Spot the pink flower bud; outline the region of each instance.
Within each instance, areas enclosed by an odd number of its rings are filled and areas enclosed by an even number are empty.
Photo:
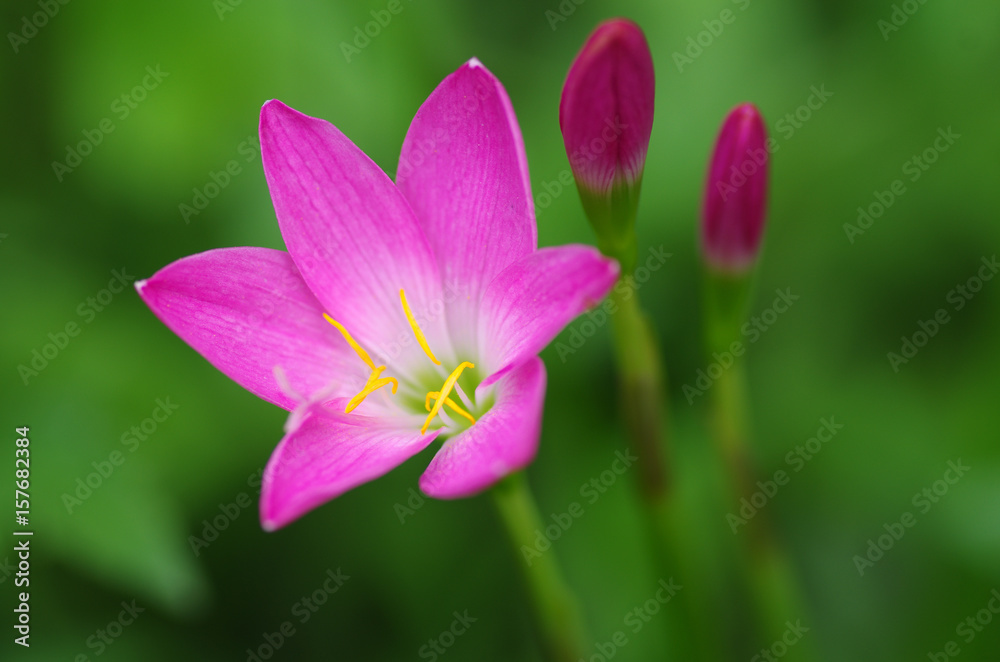
[[[730,273],[740,273],[749,269],[756,259],[764,229],[769,155],[766,130],[762,117],[754,104],[745,103],[733,109],[722,125],[709,169],[704,201],[701,230],[703,255],[711,268]]]
[[[653,118],[655,82],[652,59],[647,42],[640,28],[630,21],[618,18],[604,22],[594,30],[573,62],[564,85],[560,106],[560,124],[573,173],[579,184],[593,193],[608,195],[616,184],[636,185],[641,178],[650,137]]]

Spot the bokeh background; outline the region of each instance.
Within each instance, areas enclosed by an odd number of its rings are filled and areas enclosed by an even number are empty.
[[[765,477],[786,466],[785,456],[832,416],[845,427],[765,506],[801,584],[808,640],[825,660],[919,660],[955,641],[964,661],[998,659],[1000,616],[966,642],[955,627],[986,607],[1000,583],[999,280],[988,282],[957,312],[947,297],[1000,250],[997,208],[1000,4],[988,1],[904,3],[912,13],[897,31],[884,32],[894,10],[891,2],[566,1],[485,3],[409,0],[365,47],[347,57],[343,49],[387,2],[68,2],[35,32],[23,23],[46,3],[16,0],[3,4],[0,78],[4,157],[0,166],[0,336],[5,466],[13,465],[14,427],[28,424],[32,443],[32,647],[26,651],[10,642],[15,589],[9,564],[0,569],[6,660],[244,660],[287,620],[296,628],[273,659],[412,660],[464,610],[478,620],[441,656],[449,660],[539,660],[518,568],[488,497],[423,503],[412,492],[432,450],[275,533],[262,533],[256,514],[258,475],[280,435],[285,413],[233,385],[162,325],[129,287],[98,310],[89,304],[115,275],[141,279],[181,256],[227,245],[283,246],[262,173],[255,139],[260,105],[272,97],[336,124],[391,175],[409,120],[438,81],[475,55],[505,83],[525,136],[542,245],[593,241],[574,190],[554,184],[568,167],[556,119],[561,85],[571,60],[592,28],[610,15],[630,16],[647,32],[657,71],[656,115],[639,217],[640,251],[661,246],[673,256],[638,292],[654,317],[670,374],[671,465],[688,513],[685,540],[712,573],[713,550],[736,544],[724,515],[739,506],[714,496],[718,473],[707,431],[707,397],[689,402],[683,391],[707,365],[701,341],[696,223],[707,159],[721,120],[732,105],[749,100],[759,105],[780,148],[773,156],[769,223],[752,312],[767,309],[779,287],[801,297],[748,350],[756,470]],[[544,517],[580,500],[586,511],[553,546],[578,592],[594,641],[608,641],[630,611],[653,596],[660,573],[647,559],[633,476],[627,472],[592,505],[581,500],[580,487],[606,470],[626,444],[617,415],[614,365],[606,326],[563,361],[552,346],[544,354],[550,377],[540,455],[528,472]],[[918,522],[862,577],[853,560],[907,510]],[[662,613],[617,652],[615,660],[655,660],[666,635]],[[887,358],[942,307],[951,317],[914,357],[894,370]],[[843,228],[899,178],[907,189],[852,243]],[[959,459],[971,469],[924,515],[910,501]],[[304,623],[293,609],[339,567],[350,579]],[[949,127],[960,136],[915,182],[902,169]],[[52,168],[106,117],[114,127],[69,174]],[[70,321],[81,329],[35,376],[19,371]],[[240,169],[201,212],[186,219],[181,211],[233,159]],[[116,450],[125,460],[85,499],[71,505],[68,496]],[[736,18],[682,67],[675,58],[727,8]],[[744,608],[726,603],[708,613],[724,638],[749,620]],[[147,66],[166,75],[132,108],[119,99],[147,76]],[[159,398],[177,408],[140,439],[129,432],[153,415]],[[239,514],[209,542],[204,528],[231,504]],[[132,626],[107,628],[132,601],[144,610]],[[802,121],[813,85],[833,94]],[[735,646],[732,659],[749,659],[756,650]],[[192,535],[210,543],[194,553]],[[14,559],[10,541],[0,559]]]

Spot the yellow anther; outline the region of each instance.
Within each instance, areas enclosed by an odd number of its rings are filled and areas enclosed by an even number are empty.
[[[408,321],[419,344],[426,354],[435,365],[442,365],[432,352],[423,333],[417,323],[408,305],[405,293],[401,288],[400,295],[402,305]]]
[[[326,320],[340,331],[344,338],[355,351],[358,355],[372,370],[376,370],[374,363],[367,353],[353,338],[346,328],[331,317],[325,313],[323,315]]]
[[[464,410],[450,398],[445,398],[445,405],[461,416],[468,420],[472,425],[476,422],[475,418],[470,414]],[[431,408],[430,401],[440,399],[440,392],[429,392],[425,399],[425,407],[428,412]]]
[[[447,378],[443,385],[439,396],[429,414],[421,430],[421,434],[425,434],[427,429],[431,422],[441,409],[462,372],[466,368],[473,368],[476,366],[469,362],[462,362]]]
[[[372,371],[363,389],[350,400],[346,406],[345,413],[349,413],[362,403],[369,394],[387,384],[392,384],[392,393],[396,393],[398,386],[398,381],[393,377],[379,379],[379,375],[385,370],[386,365],[376,367],[368,354],[353,338],[346,328],[324,312],[324,318],[339,330],[347,342]]]
[[[379,379],[379,376],[387,366],[379,366],[373,370],[364,388],[350,400],[344,412],[349,413],[362,403],[368,395],[379,388],[388,384],[392,384],[392,393],[395,394],[398,387],[398,381],[391,377]]]

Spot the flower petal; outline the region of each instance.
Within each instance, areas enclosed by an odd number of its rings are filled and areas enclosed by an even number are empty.
[[[370,354],[384,364],[403,355],[427,362],[413,338],[400,302],[399,289],[405,289],[407,298],[433,348],[447,347],[443,315],[429,315],[431,301],[442,307],[440,276],[431,249],[407,202],[380,168],[333,125],[298,112],[273,99],[262,108],[260,131],[264,170],[284,241],[303,278],[332,317],[345,326]]]
[[[166,266],[148,279],[135,283],[138,293],[155,314],[173,331],[223,373],[254,394],[285,409],[293,409],[297,403],[293,396],[282,389],[274,375],[275,365],[283,370],[293,390],[307,396],[327,387],[338,377],[345,382],[345,390],[349,390],[364,366],[352,356],[335,329],[322,319],[322,308],[302,279],[287,252],[265,248],[229,248],[213,250],[183,258]]]
[[[533,357],[496,384],[496,401],[490,410],[468,429],[444,443],[420,479],[420,487],[427,495],[441,499],[459,498],[473,495],[489,487],[507,475],[524,468],[534,459],[538,445],[546,383],[546,374],[543,362],[537,357]]]
[[[499,81],[475,58],[447,77],[421,106],[413,120],[403,144],[396,181],[418,217],[437,258],[451,300],[448,313],[452,339],[460,354],[476,355],[476,323],[481,297],[492,279],[506,267],[535,249],[537,237],[527,164],[522,138],[509,98]]]
[[[312,414],[283,438],[272,455],[263,474],[260,513],[263,528],[270,530],[281,528],[316,507],[362,484],[381,476],[422,450],[436,438],[437,431],[422,436],[416,428],[404,429],[378,419],[351,414],[347,415],[327,411]]]
[[[620,273],[617,262],[603,256],[593,247],[580,245],[566,245],[537,251],[509,267],[492,282],[484,297],[480,320],[480,344],[485,374],[490,375],[479,387],[484,388],[529,358],[536,355],[571,321],[586,310],[595,306],[611,289]]]

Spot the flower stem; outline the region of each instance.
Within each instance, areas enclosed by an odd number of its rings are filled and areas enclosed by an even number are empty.
[[[758,511],[751,523],[736,533],[742,542],[744,568],[748,575],[748,587],[762,632],[764,645],[769,645],[783,636],[787,622],[805,618],[793,572],[766,512]],[[747,449],[747,404],[745,380],[741,363],[737,362],[716,382],[715,412],[716,432],[724,458],[732,492],[729,502],[736,504],[741,497],[748,497],[756,490],[754,470]],[[812,647],[808,641],[802,641],[788,651],[788,660],[804,660],[815,659],[811,653]]]
[[[681,541],[679,504],[672,488],[664,451],[664,433],[668,412],[663,395],[666,379],[656,338],[648,318],[641,308],[637,292],[623,278],[610,294],[613,317],[613,335],[618,363],[622,413],[631,445],[638,458],[638,480],[645,524],[655,566],[664,578],[673,577],[685,588],[680,595],[681,610],[673,612],[668,632],[672,657],[686,660],[721,659],[712,654],[718,649],[718,636],[704,618],[711,611],[696,603],[705,593],[703,587],[690,584],[696,574],[696,562],[686,554]]]
[[[631,443],[639,459],[639,487],[645,503],[658,503],[668,492],[668,475],[662,449],[661,429],[666,412],[663,403],[662,392],[665,376],[662,370],[658,346],[648,319],[641,309],[637,291],[621,279],[610,295],[611,304],[613,335],[618,362],[622,411]]]
[[[538,630],[547,658],[553,662],[575,662],[584,657],[587,639],[576,599],[566,584],[554,553],[551,549],[538,553],[535,547],[535,537],[544,527],[524,472],[518,472],[507,477],[492,490],[493,497],[505,526],[524,573],[525,582],[533,604]],[[533,551],[529,556],[522,553],[524,547]]]
[[[774,531],[767,513],[762,510],[757,512],[752,522],[736,533],[741,543],[741,563],[762,636],[762,645],[769,646],[784,635],[789,620],[793,623],[805,617],[793,571]],[[733,364],[723,371],[713,386],[712,407],[713,432],[728,476],[729,503],[737,504],[742,496],[748,498],[756,490],[755,473],[749,451],[749,401],[742,359],[730,357]],[[708,348],[713,353],[743,354],[743,350],[734,352],[750,289],[749,278],[741,279],[710,277],[706,289],[706,328]],[[810,642],[802,641],[788,651],[788,660],[815,660]]]

